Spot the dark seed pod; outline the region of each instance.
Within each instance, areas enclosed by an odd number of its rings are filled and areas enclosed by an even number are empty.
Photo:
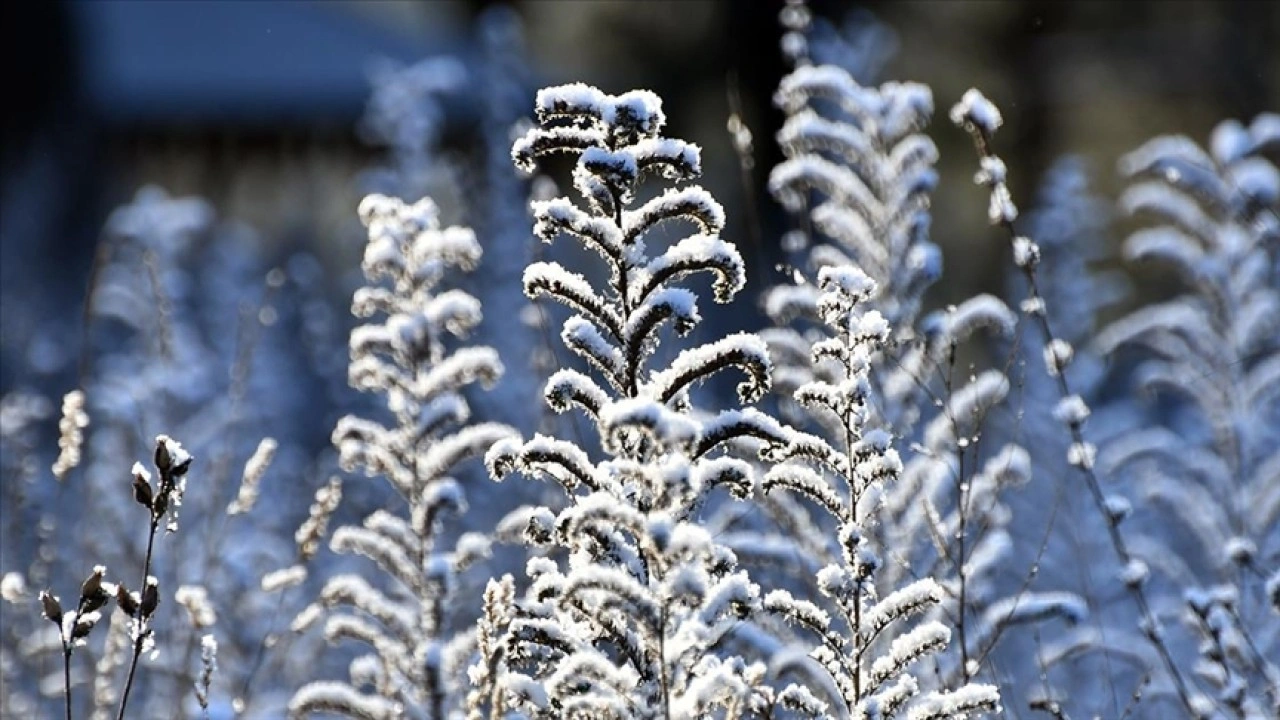
[[[103,580],[106,570],[104,566],[96,566],[91,575],[82,583],[80,594],[80,603],[82,612],[91,612],[101,607],[106,603],[109,598],[107,591],[103,588]]]
[[[90,634],[97,622],[97,616],[93,615],[80,615],[77,619],[72,629],[71,640],[78,640],[86,637]]]
[[[160,598],[158,590],[158,581],[153,577],[147,579],[147,583],[142,593],[139,609],[142,617],[147,618],[153,614],[158,605]]]
[[[138,473],[134,473],[133,478],[133,489],[135,501],[151,510],[152,507],[153,495],[149,481],[142,475]]]
[[[123,584],[118,584],[116,594],[117,605],[124,613],[130,617],[134,617],[138,609],[138,602]]]
[[[165,443],[162,438],[157,438],[156,448],[154,455],[154,463],[156,467],[162,475],[169,472],[171,464],[171,456]]]
[[[43,615],[52,622],[60,624],[63,616],[63,612],[58,599],[47,590],[40,593],[40,598],[42,605]]]
[[[170,472],[172,477],[177,478],[184,476],[187,472],[194,458],[188,454],[182,461],[176,464],[172,465]]]

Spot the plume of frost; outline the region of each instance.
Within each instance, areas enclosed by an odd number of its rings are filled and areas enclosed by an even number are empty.
[[[547,241],[569,234],[600,258],[609,274],[600,287],[555,262],[534,263],[524,273],[526,293],[559,301],[576,313],[563,325],[563,343],[589,364],[592,374],[566,368],[550,377],[544,393],[554,411],[580,410],[594,422],[602,447],[601,461],[574,443],[548,436],[494,445],[486,459],[495,479],[516,472],[553,481],[564,489],[568,503],[563,509],[527,508],[505,520],[499,532],[554,551],[528,561],[529,588],[520,600],[492,603],[493,626],[506,613],[502,658],[485,651],[471,673],[494,689],[476,692],[470,717],[495,717],[511,711],[532,718],[742,717],[768,700],[764,666],[728,654],[717,644],[740,620],[759,608],[758,588],[736,566],[735,557],[698,524],[698,510],[717,486],[740,498],[752,492],[752,467],[724,451],[736,440],[779,441],[783,432],[774,421],[751,409],[732,409],[705,417],[692,412],[691,389],[724,370],[737,370],[746,376],[737,389],[744,404],[760,398],[769,388],[769,364],[763,341],[739,333],[681,351],[664,364],[655,352],[664,335],[687,336],[700,320],[695,295],[678,283],[689,274],[710,274],[716,302],[728,302],[744,285],[743,262],[734,246],[719,237],[725,213],[708,192],[692,184],[670,188],[642,203],[636,199],[641,179],[650,175],[680,183],[700,175],[699,147],[660,135],[666,120],[658,96],[643,90],[612,96],[582,83],[542,89],[536,99],[537,124],[514,144],[515,164],[530,171],[548,154],[568,154],[575,162],[572,183],[583,199],[580,205],[565,197],[534,203],[535,233]],[[692,232],[660,252],[644,244],[666,223]]]
[[[373,582],[362,575],[342,574],[327,580],[312,610],[303,611],[308,622],[324,617],[324,636],[331,642],[356,641],[369,653],[353,667],[366,668],[345,683],[313,682],[299,689],[288,706],[293,717],[323,712],[358,718],[404,716],[444,718],[458,699],[459,664],[468,656],[469,633],[456,633],[458,603],[450,599],[460,573],[488,554],[486,540],[466,534],[452,547],[445,545],[441,528],[447,516],[465,512],[464,494],[453,474],[461,462],[484,453],[493,442],[513,437],[514,431],[498,423],[471,423],[463,391],[472,384],[493,385],[503,368],[493,349],[479,346],[450,349],[450,337],[465,337],[481,320],[480,302],[460,290],[443,288],[451,270],[474,270],[482,251],[471,229],[440,226],[435,205],[429,198],[411,204],[375,194],[362,201],[359,212],[369,234],[362,267],[369,283],[355,293],[351,312],[367,322],[351,331],[349,381],[353,388],[383,395],[392,423],[349,415],[339,420],[332,436],[344,469],[384,478],[404,501],[400,511],[374,510],[361,524],[338,527],[329,541],[333,551],[364,557],[381,570]]]
[[[440,144],[446,129],[450,102],[458,103],[458,96],[469,80],[469,69],[454,57],[433,57],[405,66],[387,59],[372,64],[369,71],[372,92],[358,127],[362,138],[371,145],[387,149],[389,153],[389,165],[371,172],[367,180],[371,191],[408,198],[427,196],[439,197],[439,193],[456,188],[453,168],[440,157]]]

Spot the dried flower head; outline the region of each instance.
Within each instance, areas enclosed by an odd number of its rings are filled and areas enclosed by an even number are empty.
[[[84,442],[83,429],[89,425],[89,417],[85,410],[85,394],[80,390],[73,390],[64,396],[62,406],[62,417],[59,423],[59,455],[52,467],[53,474],[59,481],[63,480],[68,472],[80,464],[82,447]]]

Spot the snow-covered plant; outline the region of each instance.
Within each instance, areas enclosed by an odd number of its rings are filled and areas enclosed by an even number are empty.
[[[166,535],[176,529],[177,514],[185,494],[186,480],[193,458],[180,444],[167,436],[157,436],[153,457],[157,483],[152,484],[152,474],[139,462],[132,467],[132,498],[147,510],[148,537],[137,591],[130,591],[126,583],[108,581],[106,566],[96,565],[81,585],[76,604],[64,608],[59,597],[50,590],[40,592],[39,599],[42,616],[57,627],[57,638],[63,657],[62,693],[66,719],[73,718],[72,657],[77,648],[84,647],[112,599],[128,623],[130,654],[129,669],[121,685],[117,718],[124,718],[141,656],[155,651],[154,618],[161,599],[160,582],[152,573],[153,553],[158,532],[162,526],[167,528]],[[10,587],[4,600],[17,603],[23,594],[19,588]]]
[[[565,508],[529,507],[510,515],[499,530],[551,551],[528,562],[529,588],[517,602],[500,603],[493,587],[487,623],[506,626],[500,667],[483,658],[471,671],[495,690],[476,692],[471,717],[500,717],[510,711],[537,718],[749,717],[761,712],[770,692],[762,685],[766,667],[716,650],[726,633],[759,605],[758,589],[736,565],[735,557],[697,523],[699,510],[718,486],[741,498],[752,492],[752,468],[722,452],[728,443],[749,437],[778,442],[783,432],[773,420],[751,409],[732,409],[706,417],[692,411],[691,389],[723,370],[737,368],[747,376],[737,389],[741,402],[755,401],[770,388],[766,345],[756,335],[736,334],[687,349],[660,364],[659,340],[667,324],[676,335],[688,335],[700,320],[693,292],[675,283],[691,273],[711,273],[716,302],[728,302],[744,285],[743,263],[736,249],[717,235],[725,223],[721,206],[702,188],[689,185],[664,191],[641,203],[636,199],[648,174],[683,182],[700,174],[699,147],[660,135],[666,120],[658,97],[645,90],[611,96],[584,84],[545,88],[536,96],[537,125],[513,146],[516,165],[530,170],[545,156],[564,152],[574,158],[573,184],[585,201],[581,207],[565,197],[534,204],[535,233],[549,242],[561,234],[573,236],[605,262],[609,280],[600,288],[555,262],[534,263],[524,273],[525,292],[550,297],[577,312],[563,324],[562,341],[593,368],[596,378],[569,368],[553,374],[545,388],[546,401],[556,411],[581,410],[595,423],[604,457],[598,461],[579,445],[547,436],[497,443],[485,459],[496,479],[515,472],[553,480],[565,489]],[[666,223],[689,223],[696,232],[651,255],[645,243]]]
[[[822,267],[818,274],[818,309],[831,334],[811,347],[813,363],[832,365],[832,380],[814,378],[800,386],[794,395],[799,404],[844,430],[833,442],[809,434],[795,437],[786,448],[769,452],[778,463],[762,480],[766,492],[785,490],[800,495],[832,517],[840,547],[840,560],[823,567],[817,574],[817,588],[826,599],[824,607],[780,589],[765,595],[765,607],[815,635],[811,655],[834,682],[839,696],[819,698],[810,690],[827,684],[813,681],[788,686],[779,696],[783,705],[811,717],[830,717],[833,704],[839,717],[957,718],[998,708],[999,694],[994,686],[967,683],[967,678],[948,689],[920,695],[920,679],[928,670],[913,666],[944,650],[951,638],[950,628],[935,620],[925,620],[908,629],[908,621],[942,602],[944,589],[929,575],[883,593],[878,581],[886,550],[869,531],[874,522],[877,491],[898,481],[903,466],[887,431],[868,425],[871,363],[889,340],[890,327],[880,311],[864,307],[875,291],[874,281],[852,264]]]
[[[351,640],[368,645],[368,652],[352,661],[348,682],[315,681],[300,689],[289,704],[292,716],[326,712],[352,717],[445,717],[457,692],[458,667],[468,659],[469,634],[459,629],[452,594],[460,574],[488,553],[488,542],[482,535],[464,534],[451,548],[444,533],[445,516],[465,511],[464,495],[455,474],[459,464],[514,432],[499,423],[471,423],[464,391],[475,382],[490,386],[503,371],[496,353],[489,347],[448,348],[448,336],[463,337],[481,321],[480,302],[463,291],[441,289],[451,269],[472,270],[480,259],[481,247],[467,227],[440,227],[434,202],[427,198],[412,204],[374,194],[361,202],[360,215],[370,234],[362,265],[369,284],[356,292],[351,310],[359,318],[379,316],[351,333],[349,379],[353,388],[384,395],[393,424],[350,415],[340,419],[332,435],[344,469],[384,478],[403,500],[403,511],[375,510],[358,526],[339,527],[329,541],[333,551],[366,557],[382,571],[382,583],[351,573],[334,576],[325,585],[315,606],[305,611],[295,627],[303,627],[325,615],[324,635],[332,642]]]
[[[1001,498],[1005,489],[1025,484],[1031,476],[1026,451],[1015,442],[983,441],[989,414],[1003,403],[1011,384],[998,364],[980,371],[967,360],[975,333],[1011,337],[1017,317],[995,296],[978,295],[948,309],[920,317],[924,292],[941,274],[941,255],[928,238],[930,196],[936,183],[934,142],[921,133],[934,107],[930,90],[920,84],[892,82],[865,88],[840,66],[800,64],[782,83],[774,99],[788,118],[778,138],[786,158],[771,174],[769,186],[779,200],[817,234],[792,282],[770,289],[764,305],[778,326],[766,333],[778,370],[778,385],[801,405],[813,383],[837,388],[848,382],[848,369],[809,350],[834,342],[825,313],[830,291],[810,280],[831,272],[861,272],[869,282],[858,298],[859,312],[883,322],[885,336],[867,356],[858,434],[872,429],[902,437],[911,448],[897,482],[873,484],[863,498],[867,521],[860,526],[887,556],[876,580],[884,587],[901,587],[926,576],[936,579],[944,595],[930,613],[958,631],[955,659],[942,661],[943,684],[959,684],[976,674],[1008,625],[1044,616],[1025,609],[1045,606],[1022,586],[997,583],[996,574],[1008,574],[1011,514]],[[838,563],[839,544],[795,532],[805,511],[773,499],[766,505],[791,542],[800,539],[806,555]],[[809,413],[802,421],[839,448],[850,440],[847,418],[831,413]],[[784,24],[797,10],[793,3],[783,14]],[[1064,610],[1076,603],[1050,603]]]
[[[1134,513],[1125,523],[1133,563],[1149,569],[1153,577],[1130,578],[1159,588],[1162,597],[1184,595],[1187,617],[1200,642],[1198,662],[1178,660],[1198,676],[1200,685],[1191,699],[1196,716],[1266,717],[1280,712],[1280,600],[1274,591],[1280,559],[1280,316],[1280,216],[1280,174],[1263,153],[1280,149],[1280,114],[1262,114],[1247,127],[1229,120],[1215,128],[1207,152],[1185,136],[1156,137],[1121,160],[1120,168],[1133,182],[1120,200],[1123,211],[1155,220],[1132,233],[1123,246],[1126,260],[1157,264],[1172,271],[1185,290],[1168,300],[1147,305],[1107,326],[1096,338],[1099,349],[1117,361],[1135,357],[1134,384],[1163,403],[1155,426],[1134,428],[1102,446],[1099,471],[1122,486]]]

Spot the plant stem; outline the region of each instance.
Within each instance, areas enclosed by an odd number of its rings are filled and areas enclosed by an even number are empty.
[[[127,704],[146,635],[143,626],[143,619],[139,608],[133,643],[133,650],[130,667],[122,693],[121,702],[117,715],[117,720],[124,720]],[[141,596],[145,591],[150,572],[155,538],[160,519],[153,512],[149,532],[148,542],[139,592]]]
[[[71,691],[70,664],[72,652],[71,646],[64,643],[64,648],[63,652],[64,658],[63,668],[64,672],[64,686],[65,716],[66,720],[72,720],[72,702]]]

